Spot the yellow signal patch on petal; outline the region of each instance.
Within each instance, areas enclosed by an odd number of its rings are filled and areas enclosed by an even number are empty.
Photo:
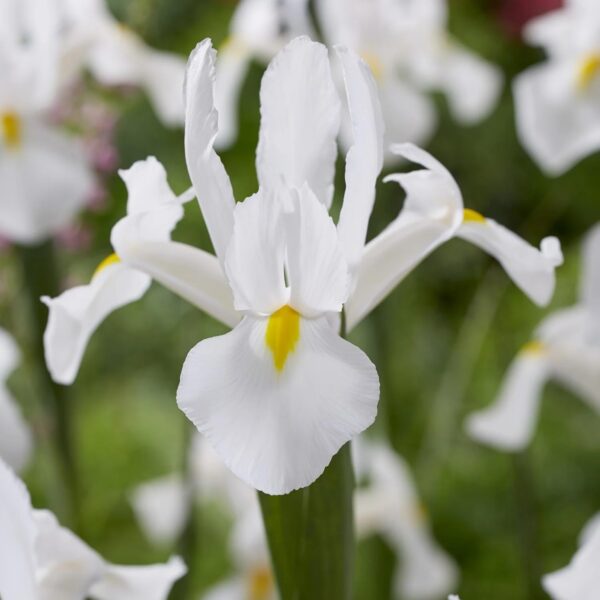
[[[486,222],[486,218],[478,212],[474,210],[470,209],[464,209],[463,214],[463,222],[471,222],[484,223]]]
[[[289,306],[285,305],[269,317],[265,337],[265,341],[272,354],[275,367],[278,371],[282,371],[284,367],[289,354],[293,352],[300,337],[300,317],[299,313]]]
[[[250,574],[248,581],[248,600],[266,600],[271,597],[273,589],[273,577],[270,568],[266,566],[254,569]]]
[[[382,62],[379,57],[375,54],[371,52],[364,52],[360,55],[364,61],[368,66],[373,74],[374,78],[378,81],[382,80],[384,68]]]
[[[19,147],[21,143],[22,132],[21,121],[16,112],[5,112],[0,115],[0,126],[3,138],[7,146],[12,149],[15,149]]]
[[[592,53],[585,57],[581,62],[578,69],[577,78],[577,86],[580,91],[585,91],[600,72],[600,53]]]
[[[523,346],[520,353],[531,355],[537,355],[542,354],[545,350],[545,346],[542,341],[536,340],[532,340]]]
[[[93,278],[95,277],[108,266],[121,262],[119,257],[115,252],[105,258],[97,267],[92,277]]]

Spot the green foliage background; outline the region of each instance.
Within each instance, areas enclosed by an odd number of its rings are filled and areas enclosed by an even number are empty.
[[[463,191],[466,205],[507,225],[534,243],[550,233],[561,237],[567,262],[559,271],[556,296],[548,310],[539,310],[508,282],[503,272],[485,254],[461,241],[452,241],[434,254],[397,289],[350,337],[376,361],[383,381],[380,414],[373,433],[386,436],[413,467],[438,540],[460,564],[462,575],[459,591],[463,600],[527,599],[520,517],[534,532],[540,572],[549,572],[567,563],[575,549],[579,529],[600,507],[600,441],[598,416],[580,400],[552,383],[546,389],[538,432],[526,457],[516,460],[469,441],[463,430],[464,415],[492,402],[508,363],[546,313],[577,300],[580,238],[600,217],[600,154],[586,160],[560,179],[545,178],[517,143],[510,87],[507,83],[502,101],[491,117],[476,127],[461,128],[449,118],[443,99],[439,98],[440,128],[428,148],[453,172]],[[224,328],[156,284],[143,300],[113,314],[93,337],[73,392],[83,493],[85,539],[113,562],[139,563],[167,558],[171,549],[153,550],[137,528],[128,503],[128,493],[136,484],[176,469],[182,461],[184,421],[173,400],[185,353],[200,339],[222,333]],[[234,0],[114,0],[114,12],[155,46],[187,54],[199,40],[210,35],[217,46],[225,38]],[[47,429],[31,375],[33,357],[27,354],[28,314],[21,295],[21,276],[13,252],[3,254],[0,323],[15,333],[26,353],[24,365],[10,382],[41,440],[34,464],[26,474],[36,504],[60,510],[60,501],[52,485],[53,467],[47,451]],[[183,191],[189,184],[184,164],[182,132],[162,129],[142,94],[121,101],[124,112],[117,129],[121,167],[154,153],[165,164],[175,191]],[[495,3],[476,0],[451,1],[451,29],[455,36],[503,68],[507,81],[542,55],[506,35],[494,18]],[[241,104],[241,136],[235,148],[222,154],[239,200],[255,191],[254,153],[258,128],[258,88],[263,67],[256,64],[245,84]],[[96,264],[111,251],[108,236],[112,223],[124,213],[125,188],[116,175],[110,181],[110,204],[104,213],[83,217],[96,233],[92,249],[85,255],[63,253],[60,258],[67,285],[88,280]],[[202,512],[197,564],[192,567],[193,587],[198,593],[229,573],[226,543],[227,519],[215,506]],[[380,540],[363,541],[358,553],[356,600],[388,598],[392,556]],[[400,209],[403,195],[394,184],[380,186],[372,231],[380,230]],[[176,234],[179,239],[209,247],[207,235],[196,204],[192,202]],[[526,482],[535,500],[524,516],[519,482]],[[338,177],[337,195],[343,190],[343,177]]]

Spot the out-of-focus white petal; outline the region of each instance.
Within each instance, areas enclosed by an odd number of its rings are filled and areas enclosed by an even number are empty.
[[[237,576],[220,583],[208,589],[202,597],[202,600],[242,600],[247,597],[248,589],[247,583],[243,577]]]
[[[285,234],[283,216],[283,202],[290,200],[286,190],[281,189],[278,195],[265,191],[257,193],[235,207],[234,232],[226,257],[226,273],[233,291],[235,308],[240,311],[252,311],[258,314],[268,315],[287,303],[289,295],[284,276],[285,244]],[[278,196],[284,196],[284,201]]]
[[[0,382],[4,382],[8,377],[18,366],[21,360],[21,354],[17,345],[13,337],[8,332],[1,328],[0,329]]]
[[[465,218],[456,235],[478,246],[498,260],[506,272],[517,286],[534,302],[541,306],[547,305],[550,301],[554,292],[555,284],[555,268],[563,263],[563,258],[559,241],[553,237],[545,238],[542,242],[539,250],[530,245],[521,238],[503,226],[490,219],[486,219],[475,213],[468,214],[474,214],[476,218]]]
[[[597,95],[589,90],[578,90],[576,81],[578,65],[571,60],[551,62],[531,67],[516,77],[513,88],[515,98],[517,129],[522,144],[542,169],[549,175],[560,175],[584,157],[600,148],[600,108],[597,101]]]
[[[215,147],[219,149],[231,146],[236,140],[238,133],[238,108],[241,90],[252,56],[250,47],[241,40],[232,37],[219,49],[216,64],[216,76],[215,103],[218,113],[218,135],[215,142]]]
[[[351,268],[355,268],[358,264],[366,238],[368,224],[375,198],[375,185],[383,164],[383,146],[384,124],[375,81],[366,64],[351,51],[345,48],[337,48],[337,53],[342,65],[353,137],[353,143],[346,157],[346,188],[338,225],[339,238]]]
[[[600,571],[597,566],[600,562],[600,529],[597,529],[590,539],[577,551],[569,565],[558,571],[544,576],[542,580],[543,586],[547,593],[555,600],[593,600],[597,598],[600,587]]]
[[[305,184],[292,198],[293,211],[285,216],[286,246],[287,261],[286,266],[288,284],[291,289],[290,305],[304,316],[309,317],[316,316],[328,312],[340,312],[349,292],[349,272],[335,226],[325,207]]]
[[[581,546],[591,540],[593,536],[597,534],[600,529],[600,512],[598,512],[590,519],[586,523],[580,533],[579,538],[579,545]]]
[[[433,101],[424,93],[399,78],[389,75],[381,78],[378,82],[379,92],[386,130],[385,135],[385,163],[391,165],[398,162],[398,156],[389,150],[390,145],[403,141],[421,145],[429,141],[435,129],[437,122],[437,116]]]
[[[522,350],[511,365],[506,375],[497,399],[491,407],[472,414],[466,422],[466,429],[471,437],[483,443],[504,451],[514,452],[519,451],[527,446],[533,434],[537,419],[542,388],[551,374],[551,367],[546,350],[539,342],[534,342]]]
[[[214,101],[215,71],[215,53],[208,38],[199,44],[190,56],[184,89],[185,105],[185,150],[187,166],[217,257],[223,263],[233,229],[233,211],[235,203],[230,180],[220,159],[213,149],[218,129],[218,117]]]
[[[177,539],[183,528],[186,516],[186,510],[189,494],[183,481],[179,475],[170,475],[158,479],[143,483],[136,488],[131,495],[131,501],[137,520],[146,536],[152,543],[158,546],[170,545]]]
[[[176,581],[186,574],[187,569],[180,557],[172,557],[167,563],[143,566],[128,566],[106,565],[106,570],[101,580],[93,584],[90,589],[89,594],[94,600],[166,600],[173,585]]]
[[[266,338],[268,320],[246,317],[233,331],[223,336],[202,341],[189,353],[184,365],[177,395],[178,405],[206,437],[233,473],[255,488],[271,494],[284,494],[312,483],[322,472],[341,446],[372,423],[375,417],[379,391],[376,370],[363,352],[338,336],[330,327],[325,318],[310,320],[300,319],[297,340],[282,369],[277,368]]]
[[[0,382],[0,457],[7,462],[9,466],[18,472],[23,469],[28,462],[31,456],[33,444],[31,432],[18,407],[15,401],[10,394]]]
[[[452,43],[445,54],[445,58],[442,65],[443,79],[442,87],[447,95],[450,108],[454,117],[460,122],[466,124],[476,123],[485,118],[492,110],[496,104],[501,90],[503,79],[501,72],[498,68],[459,45]]]
[[[592,326],[593,330],[592,334],[600,339],[600,225],[595,225],[586,236],[583,247],[583,266],[581,278],[581,299],[583,304],[587,309],[591,315],[593,320]]]
[[[49,308],[49,316],[44,338],[45,358],[50,373],[56,382],[66,385],[72,384],[76,376],[89,339],[100,323],[115,310],[139,299],[144,295],[151,283],[151,278],[146,274],[131,268],[120,262],[116,262],[105,267],[93,277],[90,284],[75,287],[54,298],[45,297],[41,299]]]
[[[143,85],[148,94],[153,107],[161,121],[165,124],[171,126],[181,126],[184,122],[183,88],[185,79],[186,63],[182,56],[176,54],[149,50],[145,58],[143,66]]]
[[[35,554],[39,592],[37,597],[41,600],[76,600],[87,597],[91,584],[104,574],[105,564],[101,557],[97,554],[70,531],[60,526],[55,516],[47,510],[33,510],[33,516],[37,530],[35,546]]]
[[[0,233],[11,240],[27,244],[40,242],[67,225],[84,205],[93,186],[93,177],[80,144],[69,136],[31,120],[21,120],[22,136],[19,147],[14,149],[0,148],[0,186],[2,193],[0,204]]]
[[[25,487],[0,459],[0,595],[3,600],[37,599],[34,549],[36,534],[36,529],[31,514],[31,508],[29,495]]]
[[[359,268],[356,286],[346,305],[347,327],[351,329],[382,300],[420,262],[436,248],[454,235],[462,219],[463,206],[461,193],[456,183],[448,171],[428,153],[410,144],[393,147],[395,152],[426,167],[427,169],[389,176],[385,181],[396,181],[405,189],[407,194],[404,206],[396,220],[378,236],[366,245]]]
[[[340,101],[333,81],[326,47],[305,37],[300,37],[293,40],[273,59],[263,77],[261,88],[261,122],[259,142],[257,150],[257,170],[259,182],[264,189],[275,190],[283,184],[289,188],[300,188],[306,183],[327,207],[332,199],[335,162],[337,151],[336,139],[340,122]]]

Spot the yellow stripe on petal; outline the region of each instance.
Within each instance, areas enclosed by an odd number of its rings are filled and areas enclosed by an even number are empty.
[[[532,340],[523,346],[521,350],[521,354],[533,355],[537,355],[541,354],[545,352],[545,346],[542,341],[536,340]]]
[[[463,214],[463,222],[468,222],[485,223],[486,219],[483,215],[476,211],[471,209],[464,209]]]
[[[273,589],[273,579],[271,571],[267,566],[255,568],[250,574],[248,580],[248,600],[267,600],[271,597]]]
[[[278,371],[282,371],[284,367],[289,354],[293,352],[300,337],[300,314],[292,308],[286,305],[271,315],[268,321],[265,338],[266,345],[270,350],[272,354],[275,367]]]
[[[219,50],[221,52],[230,52],[238,56],[243,56],[246,52],[247,47],[243,40],[238,37],[234,35],[230,35],[222,43]]]
[[[585,91],[596,77],[600,74],[600,53],[592,53],[585,57],[581,62],[578,69],[577,78],[577,88],[581,91]]]
[[[360,55],[364,61],[370,69],[374,77],[377,81],[381,80],[383,76],[383,72],[384,68],[382,62],[379,57],[375,54],[371,52],[364,52]]]
[[[119,257],[115,252],[105,258],[97,267],[92,277],[93,278],[95,277],[106,268],[111,265],[116,264],[121,262]]]
[[[7,146],[12,149],[17,149],[21,143],[22,133],[21,120],[17,113],[13,112],[5,112],[0,115],[0,126],[3,138]]]

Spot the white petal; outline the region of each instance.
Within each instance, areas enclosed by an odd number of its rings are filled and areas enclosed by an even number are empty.
[[[586,236],[583,249],[583,266],[581,280],[582,284],[581,294],[582,302],[587,308],[594,320],[593,324],[594,334],[600,337],[600,225],[596,225]]]
[[[563,263],[563,259],[559,241],[553,237],[545,238],[542,242],[539,250],[530,245],[521,238],[501,225],[490,219],[474,220],[464,220],[456,235],[473,243],[497,259],[512,280],[532,301],[541,306],[547,305],[550,301],[554,292],[555,284],[555,268]]]
[[[385,138],[386,153],[385,158],[386,164],[397,164],[399,159],[395,154],[389,151],[390,145],[402,142],[411,142],[419,145],[427,143],[433,134],[437,123],[437,116],[434,103],[427,95],[396,76],[385,76],[378,82],[381,102],[386,127]]]
[[[324,205],[320,203],[306,184],[293,198],[293,212],[286,215],[287,269],[288,283],[291,289],[290,305],[303,315],[308,317],[317,316],[326,312],[340,312],[349,292],[349,272],[338,237],[338,232]]]
[[[466,425],[467,431],[472,438],[501,450],[510,452],[519,451],[527,446],[533,434],[537,419],[542,389],[551,373],[551,368],[546,351],[535,346],[530,349],[525,348],[512,363],[506,375],[497,399],[491,407],[475,413],[468,418]]]
[[[327,207],[332,199],[335,162],[337,151],[336,139],[340,121],[340,102],[333,81],[326,47],[301,36],[292,41],[274,58],[263,77],[260,94],[261,102],[261,122],[259,142],[257,150],[257,169],[260,186],[269,190],[277,189],[282,183],[286,186],[300,188],[306,183]]]
[[[374,79],[366,64],[351,51],[344,48],[336,48],[343,70],[353,137],[353,144],[346,157],[346,188],[338,225],[339,236],[348,261],[352,268],[358,264],[366,238],[368,224],[375,198],[375,185],[383,164],[383,146],[384,126],[380,104]]]
[[[463,124],[473,124],[485,118],[492,110],[496,104],[501,91],[503,79],[501,72],[498,68],[457,44],[452,44],[445,55],[443,67],[443,88],[448,97],[450,108],[454,117]]]
[[[37,530],[35,548],[37,564],[37,574],[40,600],[77,600],[87,597],[89,589],[93,582],[103,575],[105,570],[105,565],[101,557],[97,554],[69,530],[60,526],[55,516],[47,510],[36,510],[33,512]]]
[[[245,579],[241,577],[234,577],[221,583],[215,585],[207,590],[202,597],[202,600],[242,600],[247,597],[248,589],[248,585]]]
[[[171,475],[141,484],[131,493],[131,501],[137,520],[146,536],[152,543],[158,546],[164,546],[172,544],[178,537],[182,531],[187,513],[188,494],[182,478],[177,475]]]
[[[393,147],[397,153],[428,168],[409,173],[392,175],[385,180],[399,182],[405,189],[407,194],[404,206],[397,219],[382,233],[366,245],[359,268],[355,289],[346,305],[347,325],[349,330],[353,327],[388,295],[392,290],[412,269],[436,248],[453,236],[462,219],[463,207],[461,193],[450,173],[429,154],[410,144]]]
[[[209,40],[203,40],[192,53],[189,60],[184,93],[185,101],[185,151],[187,165],[215,251],[220,261],[224,261],[226,251],[233,229],[233,211],[235,203],[231,183],[220,159],[213,149],[214,142],[217,135],[218,117],[214,104],[215,66],[215,53]]]
[[[28,462],[31,456],[33,443],[31,432],[18,407],[15,401],[7,390],[0,384],[0,458],[7,462],[9,466],[18,472],[22,470]]]
[[[4,382],[8,377],[18,366],[21,360],[21,355],[18,347],[13,337],[4,329],[0,328],[0,381]]]
[[[577,552],[568,566],[560,570],[543,577],[543,587],[554,600],[596,600],[600,586],[600,571],[598,567],[600,560],[600,528],[594,534]]]
[[[24,129],[21,147],[15,150],[7,151],[0,146],[0,187],[2,191],[0,202],[0,234],[13,241],[29,244],[44,240],[69,224],[87,200],[93,185],[93,178],[81,145],[71,137],[32,121],[23,121],[22,125]]]
[[[90,597],[96,600],[166,600],[173,585],[176,581],[186,574],[187,570],[185,565],[179,557],[172,557],[167,563],[144,566],[127,566],[107,565],[106,572],[103,578],[92,586],[89,592]]]
[[[9,469],[0,459],[0,595],[3,600],[12,600],[37,599],[34,549],[36,530],[31,514],[31,506],[28,493],[24,485]]]
[[[216,79],[215,102],[218,113],[219,132],[214,146],[219,149],[229,147],[236,141],[238,133],[238,116],[240,92],[252,58],[250,47],[240,40],[233,38],[222,46],[219,50],[216,63]]]
[[[52,299],[45,296],[42,300],[49,306],[49,317],[44,336],[44,343],[46,362],[53,379],[57,382],[67,385],[72,383],[76,376],[89,339],[101,322],[113,311],[141,298],[150,286],[151,280],[149,276],[129,267],[122,263],[115,263],[107,266],[94,276],[89,284],[76,287],[64,292],[59,296]]]
[[[313,482],[322,472],[341,446],[372,423],[375,417],[379,392],[377,372],[363,352],[338,336],[329,326],[325,318],[300,321],[300,336],[294,351],[289,355],[282,371],[278,371],[266,342],[267,319],[246,318],[228,335],[202,341],[190,352],[184,364],[177,396],[179,406],[209,440],[216,451],[235,474],[251,486],[270,494],[284,494]]]
[[[227,252],[226,263],[226,272],[234,294],[235,308],[240,311],[252,311],[259,314],[270,314],[288,302],[289,295],[284,278],[285,242],[285,234],[283,222],[283,202],[289,200],[288,194],[283,201],[276,195],[268,192],[260,192],[236,205],[234,223],[234,234]]]
[[[231,327],[240,321],[240,314],[234,309],[232,291],[218,261],[215,256],[198,248],[177,242],[158,242],[146,241],[128,247],[124,253],[128,263],[136,268],[214,318]],[[130,227],[125,227],[124,222],[132,223],[124,219],[112,230],[125,239],[133,239],[127,236]]]
[[[514,91],[518,132],[521,142],[542,169],[549,175],[558,175],[566,171],[584,157],[600,149],[600,110],[595,94],[591,94],[586,91],[578,92],[576,84],[577,64],[571,61],[564,61],[557,63],[547,63],[527,69],[514,80]]]
[[[143,77],[144,87],[148,94],[155,112],[163,123],[170,126],[181,126],[184,122],[184,114],[183,91],[186,68],[186,61],[178,54],[150,50],[147,55],[143,67]]]

